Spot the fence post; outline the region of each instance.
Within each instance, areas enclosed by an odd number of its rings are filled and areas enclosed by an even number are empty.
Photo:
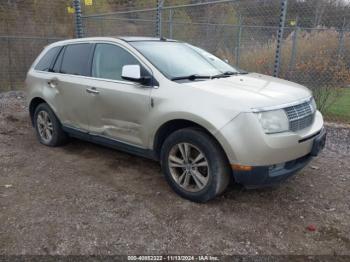
[[[162,14],[163,0],[157,0],[157,5],[156,22],[156,37],[162,37]]]
[[[73,0],[73,4],[75,11],[75,30],[76,38],[80,38],[84,37],[83,29],[82,16],[81,5],[81,1],[79,0]]]
[[[173,9],[169,9],[169,38],[172,39],[173,37]]]
[[[281,53],[282,49],[282,44],[284,31],[286,16],[287,10],[287,6],[288,0],[281,0],[280,18],[279,23],[279,27],[277,35],[277,44],[275,56],[274,71],[273,76],[278,77],[280,72]]]
[[[240,48],[241,42],[242,26],[242,16],[240,13],[239,20],[239,25],[238,29],[236,42],[235,55],[235,61],[236,59],[235,64],[238,68],[239,67],[240,57]]]
[[[295,65],[297,50],[297,40],[298,34],[300,29],[298,25],[298,16],[295,21],[295,24],[294,33],[292,37],[292,44],[291,57],[288,69],[288,77],[286,78],[290,78],[293,74],[293,72]]]
[[[13,85],[12,72],[12,67],[11,50],[10,38],[8,35],[7,40],[8,57],[8,63],[9,67],[8,68],[9,76],[10,90],[13,90],[14,89]]]
[[[102,17],[101,18],[100,20],[99,18],[100,22],[99,20],[100,24],[100,36],[104,36],[104,21]]]
[[[344,46],[344,37],[346,24],[346,20],[344,16],[343,24],[340,32],[339,39],[339,43],[337,53],[337,66],[339,66],[339,60],[342,58]]]
[[[10,90],[11,90],[15,89],[13,87],[12,70],[12,65],[11,52],[10,35],[9,26],[8,17],[6,20],[6,26],[7,38],[7,42],[8,58],[7,56],[8,62],[8,72],[9,76],[8,77]]]

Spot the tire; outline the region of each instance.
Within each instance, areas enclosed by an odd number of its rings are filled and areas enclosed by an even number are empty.
[[[168,183],[173,190],[183,198],[196,202],[204,203],[214,198],[225,191],[231,179],[231,172],[227,158],[219,144],[209,135],[199,128],[187,128],[176,131],[167,137],[162,146],[160,155],[162,171]],[[186,152],[189,156],[186,162]],[[185,164],[187,162],[190,164]]]
[[[68,138],[67,134],[63,130],[60,122],[54,113],[49,106],[45,103],[40,103],[36,108],[34,114],[34,124],[39,142],[47,146],[54,147],[63,145],[67,142]],[[52,133],[50,137],[47,132],[42,130],[46,130],[49,129],[48,133]],[[47,117],[48,120],[45,120],[45,117]]]

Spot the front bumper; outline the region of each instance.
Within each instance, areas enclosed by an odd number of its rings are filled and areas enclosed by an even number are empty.
[[[217,132],[215,136],[222,146],[231,164],[236,164],[248,166],[267,166],[279,163],[283,163],[297,159],[310,153],[312,149],[313,143],[315,136],[319,134],[323,127],[323,119],[321,113],[317,111],[312,125],[306,129],[296,132],[287,132],[272,134],[265,134],[262,129],[259,121],[255,114],[251,113],[242,113]]]
[[[312,157],[317,156],[324,147],[326,139],[326,132],[324,127],[314,139],[311,152],[305,156],[280,164],[276,165],[262,166],[257,166],[253,167],[250,171],[240,171],[234,170],[233,173],[236,182],[243,185],[247,188],[257,188],[275,185],[285,180],[295,174],[307,165],[311,161]]]

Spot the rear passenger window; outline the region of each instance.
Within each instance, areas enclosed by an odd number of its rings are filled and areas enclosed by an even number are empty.
[[[73,44],[67,46],[64,53],[63,58],[61,69],[61,73],[76,75],[87,76],[89,75],[89,58],[92,45],[90,44]]]
[[[58,52],[60,51],[61,47],[54,47],[47,51],[37,64],[35,67],[36,70],[43,71],[49,71],[50,67]]]
[[[123,65],[140,65],[137,59],[128,52],[122,48],[115,45],[107,44],[97,44],[96,47],[93,61],[92,70],[92,76],[94,77],[107,79],[118,80],[123,80],[121,76],[122,72]]]

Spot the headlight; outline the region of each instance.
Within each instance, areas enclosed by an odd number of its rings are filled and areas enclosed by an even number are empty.
[[[265,133],[267,134],[284,132],[289,130],[289,121],[285,112],[283,109],[277,109],[279,110],[274,110],[262,112],[257,113],[258,117],[259,120]]]

